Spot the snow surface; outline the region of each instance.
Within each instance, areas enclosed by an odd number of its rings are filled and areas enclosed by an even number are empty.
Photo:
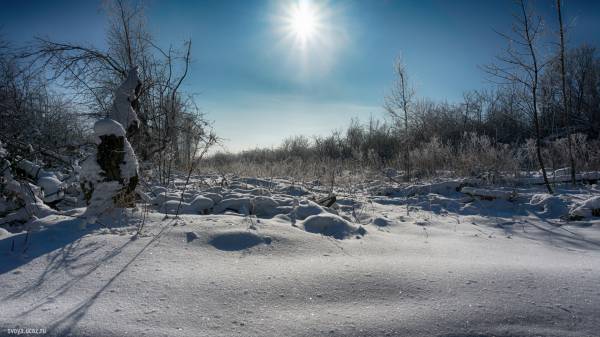
[[[582,205],[599,192],[597,188],[559,188],[556,196],[545,195],[543,186],[519,189],[515,200],[478,200],[452,189],[440,188],[438,192],[388,197],[338,192],[339,203],[328,209],[297,195],[281,194],[280,181],[269,187],[257,178],[229,189],[218,187],[194,190],[183,194],[183,203],[191,206],[195,200],[215,203],[208,214],[182,214],[178,219],[161,212],[162,202],[145,212],[142,208],[102,215],[83,230],[82,208],[33,220],[28,226],[39,230],[16,234],[0,233],[0,335],[15,327],[46,328],[49,336],[433,336],[441,337],[542,336],[596,336],[600,328],[600,218],[592,216],[581,221],[569,221],[562,212]],[[152,189],[174,197],[165,203],[178,202],[182,194],[168,187]],[[220,202],[207,196],[210,192],[224,197]],[[345,233],[339,241],[331,233]],[[136,232],[143,221],[143,231]]]

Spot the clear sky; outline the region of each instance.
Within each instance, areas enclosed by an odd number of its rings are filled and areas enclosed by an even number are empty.
[[[284,137],[299,134],[312,135],[323,134],[346,127],[352,117],[367,121],[370,116],[383,117],[383,97],[393,81],[392,66],[395,57],[402,54],[419,96],[454,102],[460,100],[464,91],[483,87],[488,84],[479,66],[490,62],[507,44],[493,30],[509,32],[515,6],[511,0],[433,1],[395,1],[391,0],[337,1],[296,0],[288,1],[217,0],[213,1],[147,1],[146,14],[149,28],[161,45],[178,45],[191,37],[193,62],[186,89],[198,93],[197,103],[213,122],[218,135],[224,138],[227,149],[234,151],[259,146],[277,145]],[[98,1],[0,1],[0,32],[4,37],[17,43],[25,43],[35,36],[42,36],[57,40],[92,43],[102,47],[104,43],[105,19]],[[586,42],[597,46],[600,38],[600,1],[563,0],[565,16],[569,25],[569,45],[574,46]],[[556,29],[555,1],[539,0],[534,3],[550,29]],[[298,11],[305,14],[298,25]]]

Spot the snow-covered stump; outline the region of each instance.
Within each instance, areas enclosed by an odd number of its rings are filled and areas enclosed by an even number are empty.
[[[137,71],[137,67],[133,67],[128,73],[127,77],[115,92],[113,105],[109,117],[96,122],[94,126],[95,140],[97,144],[97,151],[82,164],[81,185],[88,208],[87,214],[92,217],[101,213],[105,210],[113,207],[120,208],[135,206],[135,191],[138,181],[138,162],[132,147],[126,136],[133,134],[139,126],[139,121],[135,110],[141,85]]]
[[[126,137],[126,132],[120,123],[108,118],[99,121],[93,126],[97,145],[97,153],[89,157],[82,165],[81,185],[86,201],[90,206],[104,208],[112,206],[119,207],[133,207],[135,203],[135,191],[138,181],[138,163],[132,148]]]

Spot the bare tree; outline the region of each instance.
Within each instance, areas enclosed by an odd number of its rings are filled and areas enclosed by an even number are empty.
[[[415,92],[413,87],[409,84],[408,79],[407,71],[402,59],[398,58],[394,65],[395,76],[397,76],[396,81],[389,95],[385,99],[384,107],[391,116],[398,121],[402,121],[403,127],[404,128],[402,140],[403,146],[403,158],[405,169],[405,180],[410,181],[411,174],[409,124],[409,111],[411,108]]]
[[[565,124],[567,131],[567,140],[568,150],[571,172],[571,181],[573,185],[576,183],[575,161],[573,155],[571,131],[571,125],[569,107],[570,105],[567,99],[566,73],[565,66],[565,50],[564,31],[561,7],[561,1],[557,0],[557,11],[559,24],[560,38],[560,69],[561,81],[562,101]]]
[[[531,115],[535,137],[535,147],[538,163],[542,172],[544,183],[549,193],[554,193],[548,179],[541,150],[542,135],[539,118],[538,103],[539,76],[545,64],[541,60],[537,49],[539,42],[542,26],[542,21],[540,17],[534,15],[533,10],[525,0],[518,0],[519,13],[514,15],[515,20],[512,30],[512,36],[498,33],[509,41],[509,45],[505,54],[497,57],[500,63],[489,65],[484,68],[490,75],[501,80],[505,84],[516,84],[522,86],[524,95],[523,109]]]

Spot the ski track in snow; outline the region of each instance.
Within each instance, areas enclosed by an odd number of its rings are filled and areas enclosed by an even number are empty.
[[[115,226],[110,230],[94,226],[82,231],[80,218],[53,215],[39,220],[36,225],[47,228],[31,234],[26,245],[24,233],[0,239],[0,335],[7,335],[9,328],[46,328],[49,336],[435,336],[443,337],[540,336],[597,336],[600,326],[600,232],[598,219],[567,223],[555,218],[546,218],[523,202],[473,201],[466,205],[455,196],[415,197],[408,215],[402,198],[368,204],[362,216],[379,220],[363,225],[367,234],[340,240],[303,230],[300,219],[295,226],[285,217],[259,218],[235,214],[182,215],[179,219],[164,218],[164,214],[152,212],[147,215],[144,234],[132,241],[133,227]],[[139,213],[126,213],[129,222],[134,223],[142,217]]]

